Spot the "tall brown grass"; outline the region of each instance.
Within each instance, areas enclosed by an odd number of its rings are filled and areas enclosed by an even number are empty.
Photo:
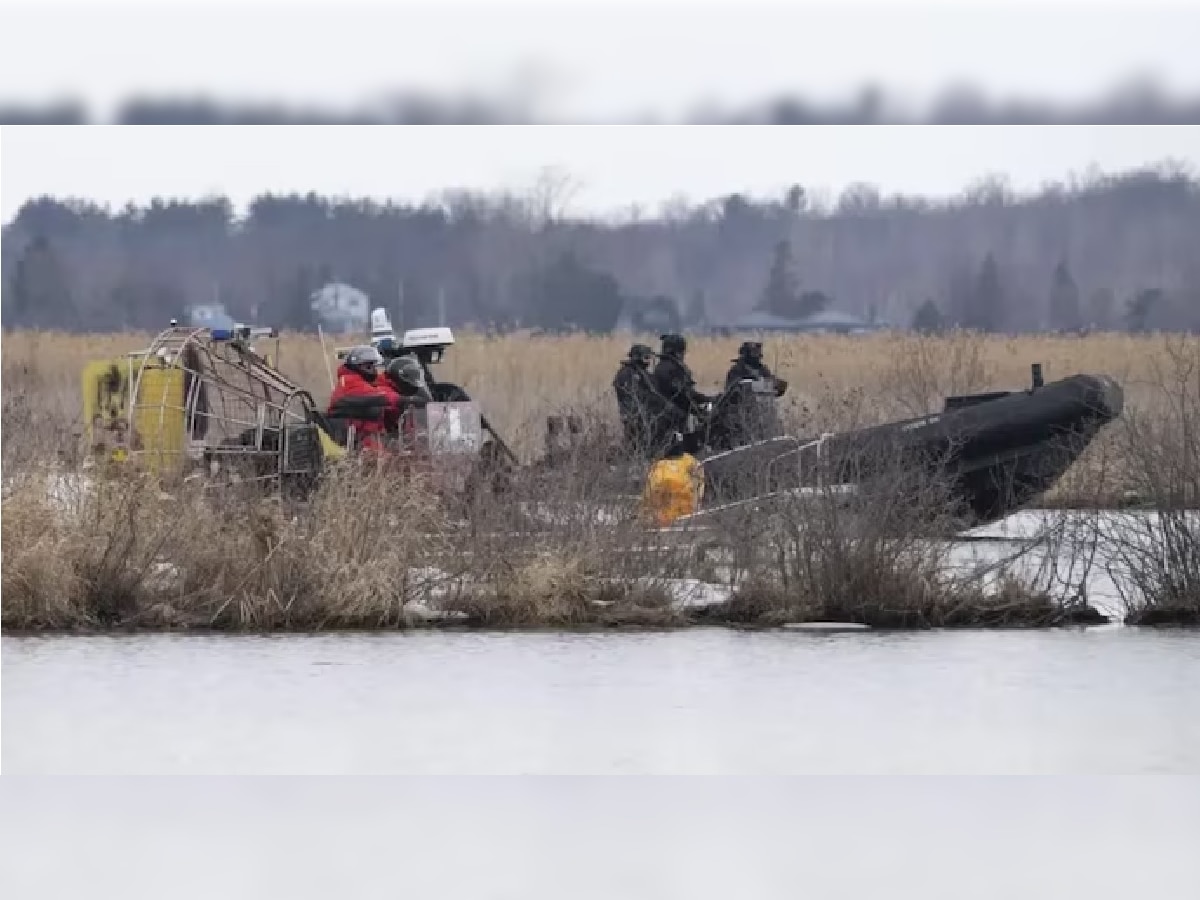
[[[1200,349],[1194,342],[1174,341],[1163,355],[1150,361],[1154,372],[1149,382],[1155,394],[1154,416],[1135,408],[1114,425],[1112,440],[1125,483],[1146,500],[1152,515],[1136,517],[1102,514],[1093,523],[1098,543],[1109,560],[1108,570],[1126,606],[1126,620],[1132,624],[1175,624],[1200,625]]]
[[[1028,386],[1032,362],[1043,362],[1048,380],[1078,372],[1101,372],[1114,376],[1125,386],[1129,405],[1142,409],[1156,402],[1154,391],[1144,389],[1165,352],[1167,337],[1100,334],[1084,337],[1033,336],[1012,338],[959,333],[935,337],[893,333],[867,336],[764,336],[766,362],[791,385],[781,405],[788,426],[801,434],[935,411],[946,394]],[[437,376],[458,383],[482,403],[492,423],[527,460],[541,451],[545,417],[562,410],[597,409],[616,420],[611,383],[619,363],[635,339],[658,345],[653,336],[490,336],[460,332]],[[53,444],[81,428],[80,377],[84,362],[143,348],[154,336],[144,333],[91,335],[22,331],[3,335],[2,368],[5,426],[12,422],[16,431],[37,428],[43,452],[58,450]],[[323,347],[314,335],[290,333],[279,339],[279,367],[324,404],[330,388]],[[688,360],[702,389],[718,389],[742,337],[693,337],[689,343]],[[331,368],[334,347],[355,342],[340,336],[326,341]],[[275,341],[264,341],[259,348],[275,354]]]
[[[45,462],[70,472],[80,460],[81,372],[84,362],[146,347],[150,334],[76,335],[18,332],[3,337],[3,624],[6,629],[188,627],[248,630],[407,627],[420,620],[414,609],[430,603],[481,626],[674,625],[708,617],[770,624],[789,617],[836,617],[907,626],[1062,622],[1074,608],[1039,591],[1010,590],[999,601],[982,593],[978,583],[943,578],[940,556],[920,550],[914,536],[899,542],[889,535],[907,531],[903,522],[889,521],[889,533],[863,532],[859,524],[881,508],[913,511],[933,495],[927,490],[859,502],[858,515],[841,514],[833,500],[718,528],[708,537],[733,550],[727,580],[739,586],[737,601],[708,614],[691,614],[669,603],[668,580],[705,575],[712,567],[696,558],[697,539],[670,541],[644,531],[633,501],[609,490],[604,460],[583,454],[558,475],[523,472],[509,497],[453,502],[418,484],[351,467],[327,477],[309,506],[295,510],[285,500],[200,496],[195,485],[169,486],[129,476],[56,501],[47,498]],[[1080,371],[1110,373],[1122,383],[1138,430],[1106,434],[1070,474],[1085,500],[1098,502],[1115,472],[1140,487],[1155,455],[1138,452],[1130,435],[1157,436],[1186,452],[1194,415],[1180,416],[1178,392],[1161,390],[1163,361],[1200,357],[1198,339],[1115,335],[1010,339],[957,334],[934,338],[900,335],[765,338],[768,363],[792,385],[783,402],[785,419],[795,433],[815,433],[933,411],[947,394],[1026,386],[1031,362],[1043,363],[1048,380]],[[593,430],[616,424],[611,380],[633,337],[461,336],[438,371],[477,397],[498,429],[527,461],[542,454],[546,416],[577,411]],[[280,368],[324,402],[329,382],[321,345],[313,336],[289,334],[280,339]],[[741,338],[693,338],[688,356],[702,388],[718,387]]]
[[[891,627],[1056,624],[1067,622],[1068,606],[1041,594],[1019,591],[996,602],[975,579],[946,577],[936,570],[946,552],[923,547],[917,518],[937,501],[926,485],[893,493],[888,516],[880,516],[881,496],[857,498],[849,511],[827,502],[752,516],[751,522],[716,522],[708,531],[671,535],[646,530],[635,501],[577,489],[595,481],[597,460],[584,458],[562,472],[557,490],[530,471],[517,474],[506,495],[481,495],[466,519],[461,505],[419,480],[408,480],[352,462],[333,470],[305,503],[273,495],[205,491],[199,481],[169,483],[132,473],[63,484],[63,473],[29,471],[9,477],[3,502],[2,624],[5,630],[190,629],[252,631],[407,628],[430,621],[485,627],[661,627],[713,621],[765,625],[798,620],[835,618]],[[736,601],[701,611],[673,602],[672,583],[684,578],[713,580],[741,590]],[[733,550],[732,560],[706,566],[696,558],[700,540]]]

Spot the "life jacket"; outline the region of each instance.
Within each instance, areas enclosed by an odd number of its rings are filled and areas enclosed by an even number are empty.
[[[382,438],[386,431],[389,419],[394,421],[399,415],[399,394],[385,385],[386,379],[379,377],[374,383],[342,364],[337,371],[337,382],[331,395],[327,414],[331,417],[341,418],[354,426],[363,449],[382,449]]]
[[[681,517],[693,514],[697,509],[704,493],[704,479],[702,466],[692,455],[684,453],[676,457],[660,459],[651,466],[643,494],[643,506],[658,527],[668,526]]]

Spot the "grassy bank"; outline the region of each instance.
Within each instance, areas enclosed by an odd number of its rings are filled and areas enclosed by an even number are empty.
[[[923,543],[917,526],[896,533],[883,527],[878,497],[857,499],[855,510],[833,495],[745,520],[716,521],[700,535],[669,535],[647,529],[636,504],[581,493],[577,486],[592,480],[579,472],[554,492],[541,482],[517,482],[505,498],[481,497],[470,512],[421,484],[350,466],[329,477],[306,506],[288,506],[283,500],[204,494],[196,483],[165,486],[145,478],[65,484],[49,497],[46,478],[30,474],[8,484],[3,509],[3,628],[9,632],[122,630],[303,631],[429,627],[678,627],[705,623],[768,627],[798,621],[847,621],[892,628],[1046,626],[1080,621],[1078,603],[1060,601],[1031,581],[990,591],[982,578],[945,573],[945,546]]]

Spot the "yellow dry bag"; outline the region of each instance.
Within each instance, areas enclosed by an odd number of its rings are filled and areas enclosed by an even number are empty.
[[[704,479],[702,467],[693,456],[685,453],[679,456],[656,461],[651,468],[646,483],[643,498],[645,508],[658,526],[663,527],[671,524],[681,517],[693,514],[697,509],[703,496]]]

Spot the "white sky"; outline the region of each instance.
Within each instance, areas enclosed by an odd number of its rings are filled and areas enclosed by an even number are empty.
[[[0,210],[6,222],[27,198],[43,194],[84,197],[116,206],[160,196],[196,197],[208,193],[223,193],[240,206],[261,191],[301,191],[420,200],[434,191],[455,187],[527,191],[545,165],[565,170],[574,181],[573,211],[607,213],[638,201],[650,210],[677,193],[699,202],[732,191],[777,195],[791,183],[835,191],[854,181],[870,181],[887,190],[933,195],[957,192],[980,175],[1003,172],[1019,191],[1095,166],[1111,172],[1171,157],[1200,166],[1200,127],[983,127],[869,126],[862,127],[692,126],[198,126],[137,128],[123,126],[4,128],[0,136]]]
[[[870,82],[919,107],[953,84],[970,83],[994,97],[1094,102],[1124,78],[1146,74],[1174,93],[1200,98],[1200,6],[1132,1],[1101,6],[1084,0],[932,3],[844,0],[837,3],[699,3],[695,0],[660,0],[655,4],[468,4],[455,0],[426,5],[347,2],[302,7],[279,0],[236,3],[214,0],[200,7],[162,0],[152,6],[0,0],[0,103],[79,98],[104,122],[131,95],[319,104],[335,111],[382,99],[390,88],[423,87],[442,97],[457,90],[529,100],[538,115],[614,122],[644,113],[676,121],[707,100],[738,107],[793,92],[818,102],[846,100]],[[448,128],[225,128],[12,129],[0,134],[0,214],[6,222],[25,199],[41,193],[77,195],[116,205],[162,195],[226,194],[240,204],[263,190],[290,190],[417,199],[444,187],[522,190],[543,166],[561,166],[577,179],[576,209],[604,212],[639,202],[651,208],[676,193],[698,200],[736,190],[776,193],[792,182],[836,192],[857,179],[907,193],[948,194],[986,173],[1005,173],[1019,190],[1095,165],[1110,171],[1170,157],[1200,162],[1198,128],[763,128],[704,129],[604,127]]]
[[[918,104],[954,82],[971,82],[994,94],[1085,100],[1131,76],[1152,74],[1168,89],[1200,95],[1199,7],[1194,3],[998,0],[824,0],[723,0],[520,2],[366,2],[362,0],[300,4],[292,0],[212,0],[204,4],[160,0],[152,5],[50,0],[0,1],[0,80],[5,98],[48,99],[65,95],[85,96],[105,118],[119,100],[143,90],[341,104],[368,99],[400,85],[443,90],[476,89],[494,95],[524,92],[546,113],[610,118],[642,113],[675,116],[704,99],[745,104],[788,89],[826,100],[846,96],[867,82],[879,83]]]

